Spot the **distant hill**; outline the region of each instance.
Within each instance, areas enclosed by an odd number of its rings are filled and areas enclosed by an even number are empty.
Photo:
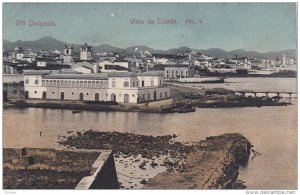
[[[61,41],[49,36],[33,41],[25,41],[19,40],[15,42],[11,42],[7,40],[3,39],[3,47],[4,51],[12,50],[16,47],[22,47],[25,49],[31,49],[34,51],[47,50],[51,51],[58,50],[62,50],[64,47],[64,45],[72,45],[75,51],[79,51],[80,45],[76,44],[69,43]],[[297,53],[296,49],[291,49],[285,50],[278,52],[271,52],[261,53],[253,51],[248,51],[241,49],[230,51],[226,51],[222,49],[216,48],[212,48],[210,49],[199,49],[198,51],[206,55],[213,57],[219,57],[223,58],[228,59],[235,57],[236,55],[240,57],[247,56],[251,58],[261,58],[276,59],[276,57],[281,58],[284,53],[288,53],[286,55],[297,58]],[[138,48],[137,52],[142,51],[148,51],[152,53],[161,54],[171,54],[175,55],[179,53],[184,53],[189,52],[193,49],[185,46],[166,50],[158,50],[142,45],[132,46],[124,49],[107,44],[102,44],[97,46],[92,46],[93,52],[106,52],[129,53],[133,53],[136,48]]]
[[[110,44],[102,44],[98,46],[93,46],[92,49],[93,51],[98,52],[119,52],[123,51],[123,49],[109,45]]]
[[[52,50],[61,49],[65,46],[64,45],[68,44],[68,43],[57,40],[51,37],[44,37],[34,41],[25,41],[19,40],[15,42],[10,42],[6,40],[3,43],[3,49],[6,50],[11,50],[15,48],[16,47],[22,47],[25,49],[32,49],[33,51],[46,50]]]
[[[184,53],[191,52],[192,50],[191,48],[184,46],[182,47],[176,48],[167,50],[162,52],[164,54],[173,54]]]
[[[137,52],[141,51],[145,52],[143,51],[148,51],[152,53],[156,51],[152,48],[146,46],[140,45],[135,45],[137,46],[132,46],[125,49],[127,52],[132,52],[137,48],[138,49]]]

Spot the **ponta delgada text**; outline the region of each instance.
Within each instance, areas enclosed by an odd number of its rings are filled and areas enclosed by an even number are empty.
[[[47,21],[42,21],[38,20],[36,21],[32,20],[28,20],[27,22],[24,20],[16,20],[16,26],[24,26],[39,27],[47,27],[56,26],[56,23],[55,22],[51,20]]]
[[[39,21],[39,20],[37,21],[29,20],[28,23],[29,26],[37,26],[41,27],[48,26],[56,26],[55,22],[51,20],[47,21]]]

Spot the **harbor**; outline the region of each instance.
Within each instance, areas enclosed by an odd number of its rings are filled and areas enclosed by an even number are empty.
[[[258,107],[208,109],[204,108],[198,109],[194,112],[185,114],[175,113],[164,115],[153,113],[129,112],[106,112],[84,111],[73,115],[72,110],[35,108],[13,109],[4,110],[4,130],[3,135],[5,147],[59,147],[58,141],[60,136],[69,136],[68,131],[73,130],[74,132],[91,129],[109,132],[113,131],[156,136],[177,134],[176,140],[184,143],[188,142],[190,143],[202,140],[209,136],[218,135],[225,133],[236,132],[245,136],[254,145],[256,150],[260,152],[263,156],[256,156],[250,155],[249,162],[246,166],[240,167],[238,180],[242,180],[248,189],[255,189],[267,185],[272,189],[273,187],[284,188],[286,187],[293,188],[297,185],[294,183],[296,176],[293,170],[296,166],[296,130],[296,105],[288,105],[290,106],[266,107],[256,108]],[[126,164],[115,164],[122,170]],[[35,118],[35,126],[30,122],[30,118]],[[278,158],[282,159],[286,163],[277,162]],[[275,174],[273,169],[282,170]],[[147,177],[145,173],[141,171],[142,177]],[[128,170],[130,175],[130,170],[128,167],[124,170]],[[153,174],[157,173],[156,169]],[[130,118],[130,122],[126,119]],[[264,175],[268,175],[267,179]]]
[[[295,85],[296,79],[278,78],[261,79],[257,78],[229,78],[226,83],[181,84],[175,88],[171,88],[171,95],[180,102],[183,95],[189,94],[185,102],[193,102],[204,95],[204,88],[210,98],[217,100],[219,95],[224,101],[225,93],[230,92],[228,96],[234,96],[235,92],[287,92],[292,93],[292,99],[288,94],[280,94],[283,100],[289,103],[285,106],[279,106],[243,107],[239,106],[227,108],[220,105],[209,108],[204,106],[195,108],[195,112],[180,113],[176,112],[164,114],[159,113],[135,112],[106,111],[67,109],[29,107],[4,109],[4,147],[27,147],[62,148],[57,142],[73,133],[86,131],[90,129],[103,132],[118,132],[157,136],[176,135],[176,141],[186,144],[192,144],[209,136],[235,132],[244,135],[255,146],[255,150],[259,152],[261,156],[250,153],[249,162],[245,165],[240,165],[239,174],[237,181],[241,183],[248,189],[253,189],[265,186],[284,188],[294,188],[296,176],[294,172],[296,165],[296,130],[296,95],[290,91],[286,91],[290,85]],[[145,185],[140,183],[142,179],[135,180],[136,186],[129,182],[128,177],[120,174],[130,175],[135,170],[128,167],[132,161],[120,155],[116,163],[116,167],[119,172],[118,178],[124,183],[123,187],[131,189],[131,185],[137,190]],[[152,178],[156,175],[167,170],[167,168],[158,166],[152,167],[151,163],[144,166],[145,170],[139,169],[139,173],[134,172],[133,176],[139,178]],[[266,94],[256,93],[257,98],[266,98]],[[162,164],[166,156],[158,159],[155,163]],[[250,96],[255,97],[254,93],[245,93],[246,100]],[[278,96],[274,93],[268,94],[269,98]],[[285,164],[278,162],[277,158],[284,159]],[[35,117],[35,126],[29,121]],[[139,155],[140,161],[148,161]],[[142,163],[133,163],[137,168]],[[239,184],[234,184],[233,188],[239,188]],[[281,171],[274,174],[274,168]],[[242,98],[243,94],[238,93],[238,97]],[[218,94],[214,95],[217,90]],[[268,175],[267,179],[264,175]]]

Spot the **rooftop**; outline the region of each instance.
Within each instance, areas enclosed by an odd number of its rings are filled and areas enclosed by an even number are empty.
[[[136,77],[137,75],[135,73],[131,72],[128,72],[124,73],[111,73],[107,76],[112,77]]]
[[[49,70],[24,70],[24,73],[22,74],[27,75],[48,75],[52,72]]]
[[[56,74],[46,75],[42,78],[49,79],[80,79],[97,80],[106,80],[108,79],[108,75],[106,74],[100,73],[102,74]]]
[[[171,65],[166,65],[165,68],[189,68],[190,66],[191,65],[181,64],[169,64]]]
[[[147,72],[139,73],[138,76],[163,76],[163,73],[155,71],[149,71]]]

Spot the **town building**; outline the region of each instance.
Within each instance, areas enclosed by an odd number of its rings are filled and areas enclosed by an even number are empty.
[[[95,64],[89,61],[81,61],[79,62],[75,62],[77,63],[73,62],[71,65],[71,69],[76,72],[86,74],[92,73],[96,73],[98,72],[94,72],[94,66]]]
[[[128,61],[115,61],[103,60],[105,61],[101,61],[100,60],[99,65],[101,68],[99,68],[103,70],[105,69],[105,65],[117,65],[128,69],[129,68],[129,64]]]
[[[90,74],[51,74],[48,72],[29,72],[24,74],[24,78],[25,98],[33,99],[54,100],[90,101],[110,101],[122,103],[138,103],[166,99],[170,98],[170,89],[163,84],[163,74],[157,73],[139,73],[141,74],[130,73]]]
[[[174,65],[171,65],[165,66],[164,71],[164,77],[168,79],[173,78],[186,78],[193,77],[194,75],[194,70],[189,67],[191,66],[187,65],[178,64]]]
[[[92,49],[91,49],[92,47],[87,45],[87,43],[85,43],[85,44],[81,46],[80,51],[80,60],[83,61],[85,60],[88,61],[92,60]]]
[[[36,63],[37,67],[46,67],[52,65],[58,65],[58,62],[57,61],[50,58],[36,58]]]
[[[66,45],[64,47],[63,56],[62,56],[64,64],[65,63],[69,63],[73,62],[73,47],[70,47]]]

